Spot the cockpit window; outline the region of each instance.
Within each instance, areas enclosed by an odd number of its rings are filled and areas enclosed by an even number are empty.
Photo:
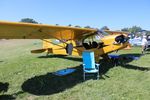
[[[84,42],[91,42],[95,41],[96,42],[100,42],[101,40],[100,41],[101,37],[97,34],[93,35],[91,35],[86,37],[84,40]]]
[[[94,35],[90,35],[86,37],[83,41],[83,45],[86,49],[90,49],[99,47],[100,44],[102,44],[101,38],[103,38],[98,34],[92,34]]]

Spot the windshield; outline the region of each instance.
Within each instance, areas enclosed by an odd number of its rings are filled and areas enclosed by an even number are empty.
[[[101,40],[101,39],[100,35],[96,34],[88,36],[84,39],[84,43],[87,43],[95,41],[96,42],[100,42]]]
[[[100,47],[101,43],[102,45],[103,43],[101,40],[102,36],[101,36],[97,33],[95,33],[95,34],[87,36],[84,38],[82,43],[83,45],[86,49],[90,49]]]

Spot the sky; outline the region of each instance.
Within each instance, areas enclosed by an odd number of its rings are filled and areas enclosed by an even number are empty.
[[[150,0],[0,0],[0,20],[17,22],[21,20],[23,18],[31,18],[35,20],[40,23],[53,25],[57,24],[61,25],[66,26],[70,24],[76,26],[74,25],[78,25],[83,27],[88,25],[92,27],[99,28],[104,27],[102,26],[107,26],[112,30],[119,30],[125,27],[131,27],[135,25],[147,30],[150,30]]]

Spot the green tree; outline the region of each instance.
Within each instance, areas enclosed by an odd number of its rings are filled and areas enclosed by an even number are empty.
[[[108,30],[110,29],[106,26],[104,26],[100,29],[103,30]]]
[[[77,25],[74,27],[81,28],[81,26]]]
[[[70,24],[67,26],[71,27],[73,25]]]
[[[142,30],[142,28],[137,26],[133,26],[130,28],[124,28],[120,30],[122,31],[126,31],[131,33],[135,33],[134,34],[138,32],[141,32]]]
[[[129,28],[129,32],[134,33],[136,33],[142,31],[142,28],[140,27],[134,26],[131,28]]]
[[[86,26],[83,28],[92,28],[90,26]]]
[[[39,24],[38,23],[38,22],[33,19],[29,18],[23,18],[23,20],[22,18],[20,22],[31,23]]]
[[[122,31],[129,32],[129,28],[124,28],[122,29],[120,30]]]

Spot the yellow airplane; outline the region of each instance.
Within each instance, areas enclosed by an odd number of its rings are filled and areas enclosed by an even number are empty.
[[[105,30],[103,31],[95,29],[83,28],[69,27],[61,26],[57,26],[38,24],[25,23],[17,22],[6,22],[0,21],[0,39],[41,39],[43,42],[43,47],[42,49],[34,50],[30,51],[33,53],[38,53],[47,52],[48,55],[50,53],[55,54],[72,55],[81,56],[83,51],[86,50],[93,50],[95,55],[96,61],[98,61],[99,56],[104,57],[109,53],[125,48],[129,45],[127,33],[125,32],[117,31],[113,31]]]

